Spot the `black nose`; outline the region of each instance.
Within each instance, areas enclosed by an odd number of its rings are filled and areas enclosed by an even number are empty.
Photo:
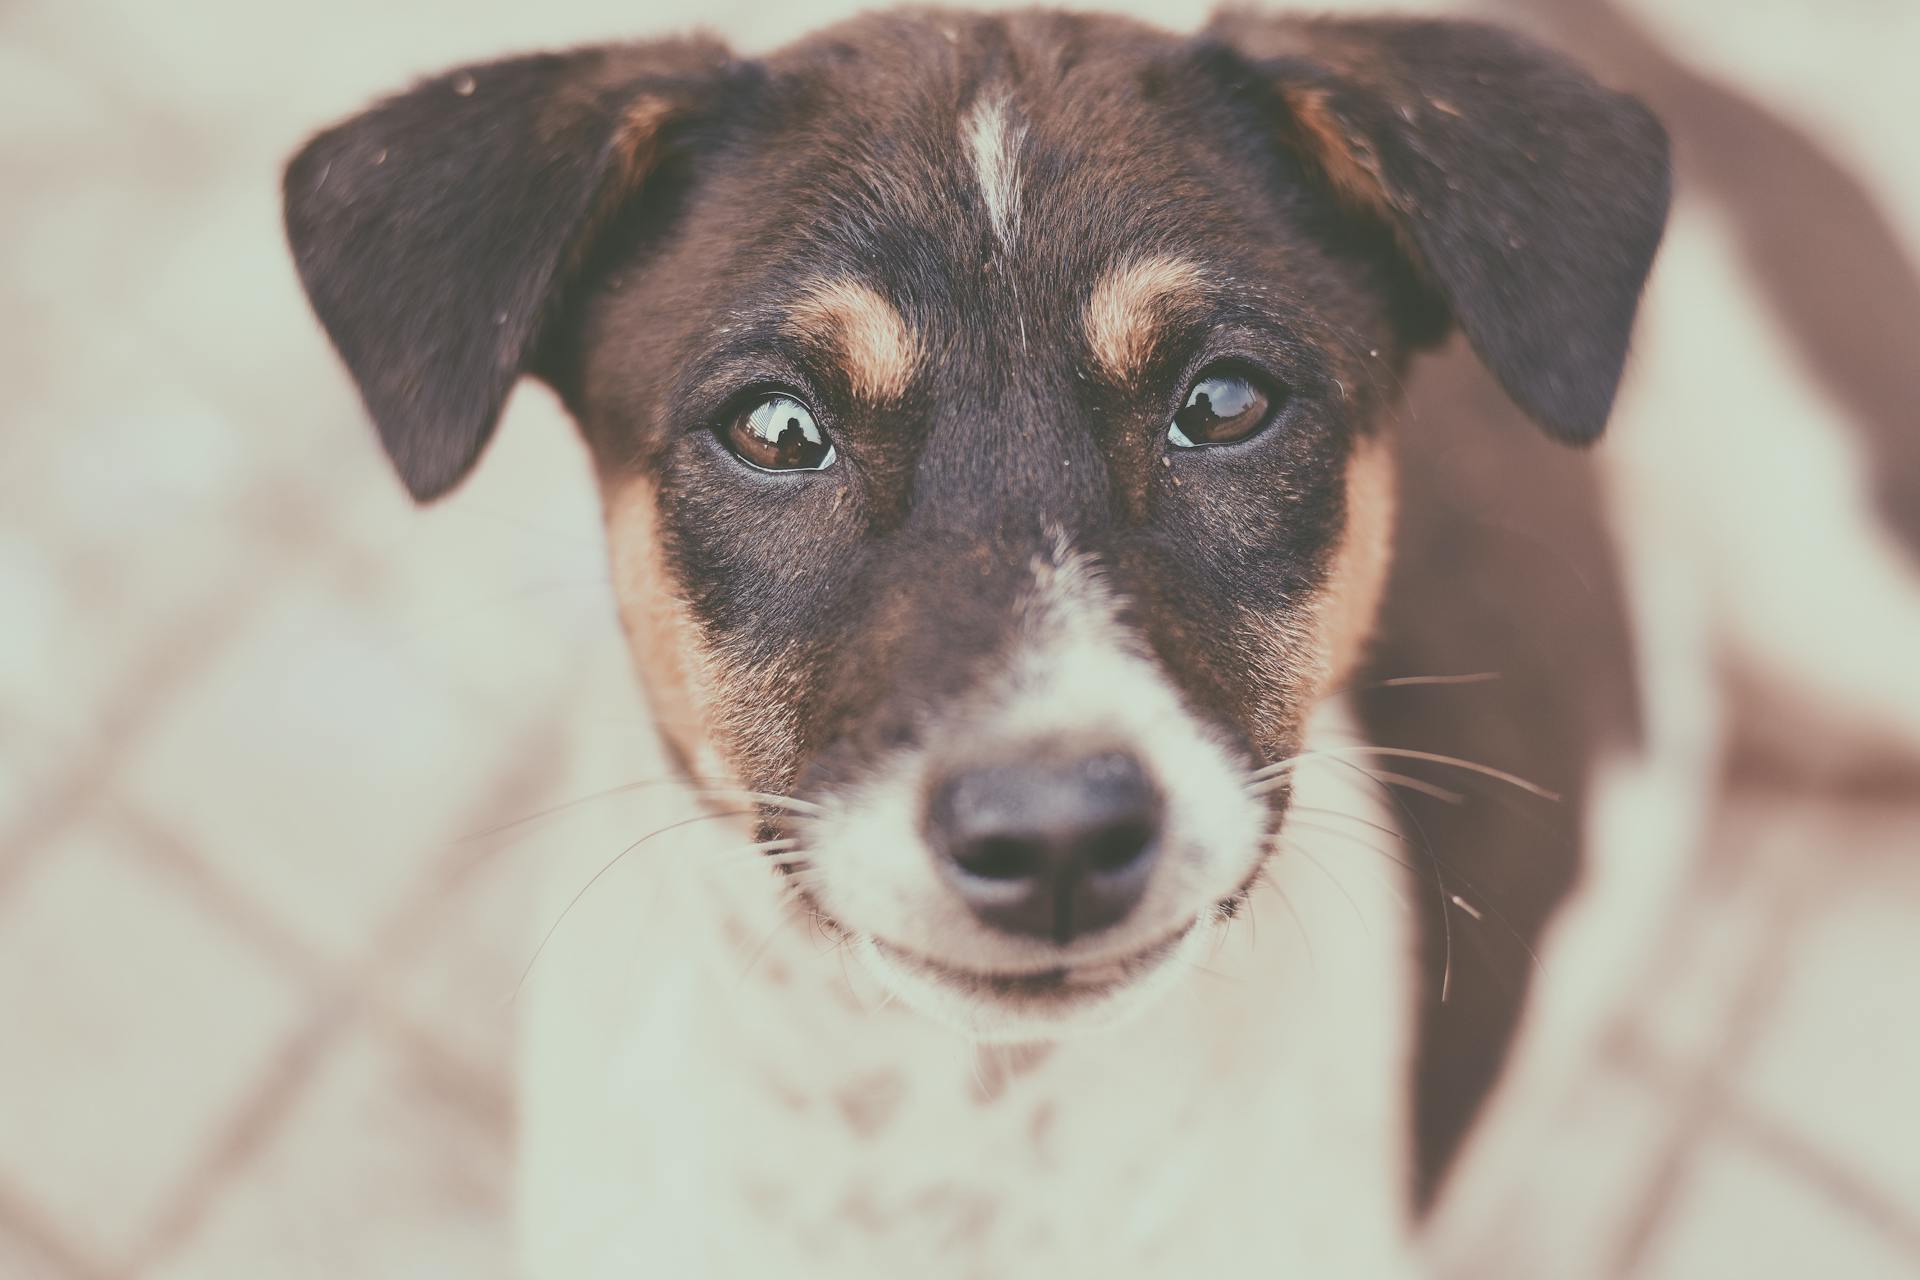
[[[1117,922],[1136,905],[1144,893],[1159,844],[1161,800],[1137,759],[1116,751],[1060,761],[1048,760],[975,767],[953,773],[936,786],[928,801],[926,831],[950,879],[980,919],[1001,931],[1065,942]]]

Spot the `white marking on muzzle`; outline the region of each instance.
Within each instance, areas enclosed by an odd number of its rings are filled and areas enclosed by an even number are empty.
[[[1241,887],[1261,857],[1266,811],[1245,789],[1245,770],[1221,737],[1190,712],[1148,649],[1118,621],[1118,603],[1095,561],[1056,537],[1052,550],[1033,562],[1034,586],[1017,606],[1016,633],[1005,668],[938,714],[932,747],[915,745],[884,761],[864,782],[825,800],[808,852],[821,905],[862,943],[875,937],[951,968],[980,973],[1020,974],[1069,963],[1112,959],[1169,937],[1198,919],[1194,938],[1208,936],[1217,904]],[[1063,950],[1047,940],[1007,936],[980,923],[945,881],[922,833],[922,797],[955,752],[974,759],[1062,738],[1107,743],[1135,754],[1160,789],[1164,800],[1162,848],[1145,896],[1125,920]],[[994,1009],[956,994],[934,999],[926,982],[900,981],[879,949],[857,945],[890,985],[919,1008],[979,1036],[997,1034]],[[1142,995],[1160,984],[1139,981],[1128,995]]]

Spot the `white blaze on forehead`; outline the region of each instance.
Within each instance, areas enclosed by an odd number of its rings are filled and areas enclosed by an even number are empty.
[[[1010,118],[1008,98],[1003,94],[980,97],[972,106],[963,124],[962,133],[993,230],[1004,247],[1011,247],[1018,230],[1020,190],[1019,152],[1026,128]]]

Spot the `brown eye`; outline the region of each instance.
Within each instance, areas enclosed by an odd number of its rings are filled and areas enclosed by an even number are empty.
[[[723,441],[734,455],[752,467],[767,471],[825,470],[835,462],[838,454],[805,405],[791,396],[775,394],[762,398],[732,418],[721,431]]]
[[[1168,440],[1180,448],[1236,442],[1254,435],[1269,419],[1277,393],[1238,371],[1216,370],[1205,372],[1189,391],[1185,405],[1176,412],[1168,430]]]

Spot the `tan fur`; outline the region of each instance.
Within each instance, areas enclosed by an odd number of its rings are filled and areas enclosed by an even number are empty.
[[[678,109],[674,103],[660,97],[640,96],[628,106],[610,142],[614,161],[570,252],[566,270],[570,274],[578,270],[608,224],[645,181],[657,161],[659,134]],[[574,99],[564,99],[551,109],[548,132],[561,137],[566,129],[580,127],[579,118],[595,108]]]
[[[1202,281],[1201,269],[1189,261],[1163,255],[1130,260],[1109,270],[1091,292],[1082,317],[1088,348],[1102,371],[1116,382],[1127,383],[1138,375],[1151,351],[1157,329],[1174,315],[1197,304]]]
[[[661,128],[673,113],[673,104],[662,98],[643,96],[634,100],[624,112],[613,142],[621,161],[618,174],[625,181],[631,183],[652,168]]]
[[[1396,505],[1396,476],[1391,446],[1384,437],[1377,435],[1359,439],[1348,464],[1346,483],[1347,518],[1342,542],[1324,587],[1320,605],[1320,638],[1329,688],[1342,687],[1363,659],[1376,622],[1389,571]]]
[[[1282,95],[1292,116],[1296,135],[1293,140],[1319,167],[1336,194],[1350,208],[1382,220],[1410,261],[1419,264],[1425,260],[1407,229],[1397,199],[1388,186],[1371,143],[1340,120],[1322,89],[1284,89]],[[1444,113],[1457,116],[1459,111],[1444,103]]]
[[[619,611],[638,672],[661,732],[698,774],[719,777],[717,754],[707,735],[707,701],[689,665],[695,652],[695,629],[662,560],[654,486],[649,476],[633,474],[619,477],[603,490],[603,506],[608,538],[611,576]]]
[[[1291,734],[1299,718],[1329,693],[1341,689],[1365,658],[1390,569],[1395,510],[1395,470],[1391,445],[1375,435],[1358,440],[1346,467],[1346,525],[1322,587],[1309,604],[1252,611],[1242,626],[1249,660],[1257,671],[1263,696],[1253,721],[1262,750],[1274,757],[1292,750]]]
[[[1331,108],[1324,90],[1313,88],[1289,88],[1282,94],[1302,141],[1336,191],[1348,202],[1382,215],[1390,211],[1376,157],[1365,140],[1352,134]]]
[[[696,778],[711,782],[734,781],[755,787],[777,789],[788,783],[798,748],[793,712],[802,678],[796,663],[740,659],[706,642],[661,558],[654,493],[650,480],[635,475],[614,480],[603,494],[615,594],[637,668],[667,739],[686,758]]]
[[[899,311],[871,287],[859,281],[842,278],[821,283],[791,309],[792,324],[810,340],[833,346],[841,355],[853,393],[867,400],[887,401],[899,398],[908,388],[922,358],[918,338]]]

